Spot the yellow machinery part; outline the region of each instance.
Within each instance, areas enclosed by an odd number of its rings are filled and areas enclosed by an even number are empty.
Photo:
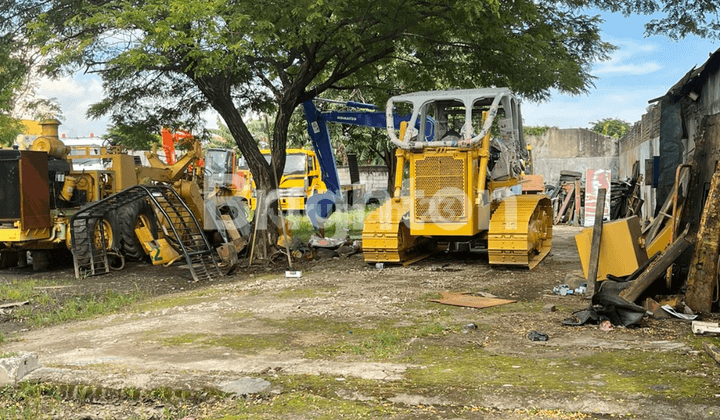
[[[630,275],[648,260],[648,252],[641,245],[641,226],[638,216],[608,222],[603,224],[598,261],[598,280],[604,280],[610,274],[617,276],[623,276]],[[593,227],[587,227],[574,237],[575,239],[585,278],[587,278],[589,269],[593,231]]]
[[[664,251],[668,247],[671,242],[672,223],[668,222],[655,237],[647,246],[646,250],[648,258],[650,258],[659,252]]]
[[[364,259],[366,263],[380,262],[402,263],[410,258],[413,251],[425,241],[410,235],[409,227],[402,219],[410,210],[410,197],[402,197],[398,199],[389,200],[369,214],[365,219],[362,237]]]
[[[168,264],[178,259],[181,255],[163,238],[155,239],[147,226],[139,222],[135,229],[135,232],[143,248],[150,258],[153,265]]]
[[[490,265],[519,265],[528,266],[531,270],[548,254],[551,248],[552,236],[552,210],[550,200],[546,195],[520,195],[507,197],[502,201],[491,217],[488,235],[488,253]]]

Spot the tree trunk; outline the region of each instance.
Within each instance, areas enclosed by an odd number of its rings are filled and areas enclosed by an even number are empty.
[[[246,160],[256,186],[256,195],[259,204],[256,209],[256,216],[253,222],[257,231],[254,244],[254,252],[257,258],[264,259],[268,257],[270,248],[276,241],[278,236],[272,216],[276,213],[277,205],[276,199],[270,202],[263,197],[272,197],[272,191],[276,189],[276,184],[271,172],[271,168],[261,153],[243,120],[240,113],[233,103],[230,88],[230,81],[220,76],[208,77],[193,78],[198,87],[205,95],[214,109],[218,112],[225,122],[236,143]],[[282,152],[282,163],[284,166],[284,146]],[[275,151],[273,151],[273,159],[275,159]],[[276,132],[274,139],[278,137]]]
[[[385,164],[388,169],[388,174],[387,191],[390,197],[393,197],[394,192],[395,188],[395,179],[397,160],[394,152],[394,148],[389,149],[391,150],[386,150],[383,157]]]

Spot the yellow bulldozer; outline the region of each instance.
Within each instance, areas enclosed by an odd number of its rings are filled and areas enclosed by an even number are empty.
[[[58,137],[58,120],[41,122],[42,132],[26,150],[0,149],[0,178],[5,184],[0,193],[0,263],[5,267],[23,263],[29,250],[34,270],[46,269],[53,255],[64,249],[72,250],[76,277],[109,272],[114,264],[124,264],[125,259],[136,260],[148,257],[155,264],[165,264],[184,259],[194,279],[200,280],[223,274],[217,264],[231,265],[237,261],[237,250],[242,247],[249,230],[242,206],[235,203],[232,189],[200,165],[201,152],[198,143],[172,165],[162,162],[155,153],[146,152],[149,166],[141,166],[136,158],[116,146],[68,148]],[[97,161],[101,166],[81,167],[77,162]],[[220,170],[232,174],[232,167]]]
[[[442,244],[447,249],[487,249],[490,264],[534,267],[550,252],[552,235],[552,211],[549,198],[542,194],[521,194],[519,185],[525,172],[524,163],[528,157],[523,135],[519,101],[507,87],[410,93],[390,98],[386,107],[387,129],[391,142],[396,146],[397,168],[393,198],[374,211],[365,219],[362,237],[364,257],[367,263],[409,263],[434,251]],[[412,107],[412,119],[397,130],[393,123],[392,113],[400,107]],[[425,124],[414,124],[428,118],[434,119],[435,137],[427,136]]]

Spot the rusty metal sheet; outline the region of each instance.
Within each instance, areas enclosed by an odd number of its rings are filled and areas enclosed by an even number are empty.
[[[22,229],[29,229],[45,228],[53,226],[50,218],[49,197],[48,160],[47,153],[31,151],[21,151],[20,168],[21,219]]]
[[[428,301],[449,305],[467,307],[484,308],[517,302],[515,300],[511,300],[496,298],[490,298],[472,295],[467,293],[447,292],[441,292],[442,297],[439,299],[432,299]]]

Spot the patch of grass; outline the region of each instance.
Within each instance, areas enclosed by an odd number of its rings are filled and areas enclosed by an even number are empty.
[[[376,208],[375,206],[370,206],[360,209],[356,209],[346,212],[334,212],[325,224],[325,235],[328,237],[333,237],[337,235],[345,236],[346,232],[352,238],[361,238],[364,221],[368,214]],[[314,231],[307,215],[289,215],[285,217],[291,223],[291,228],[292,236],[302,241],[307,242]]]
[[[229,410],[221,416],[214,418],[229,420],[260,419],[296,418],[311,418],[321,420],[333,420],[339,418],[356,419],[381,418],[394,415],[404,411],[389,404],[368,403],[321,396],[313,393],[300,391],[293,391],[268,399],[251,401],[240,400],[237,406]]]
[[[439,335],[449,331],[449,328],[437,323],[430,323],[401,327],[395,327],[387,325],[381,325],[376,328],[357,328],[349,330],[342,336],[336,335],[330,339],[328,344],[314,346],[306,350],[305,356],[311,358],[322,358],[338,356],[344,354],[350,354],[364,357],[373,360],[388,360],[396,357],[408,349],[410,339]]]
[[[339,288],[336,287],[334,288],[325,287],[327,288],[290,288],[282,290],[274,294],[275,297],[283,299],[291,299],[308,298],[325,295],[329,295]]]
[[[66,281],[62,282],[54,282],[30,279],[21,281],[15,280],[8,283],[0,283],[0,302],[5,301],[24,301],[28,300],[34,303],[40,303],[47,302],[50,298],[46,291],[35,289],[38,287],[43,287],[61,285],[70,283]]]
[[[253,312],[249,311],[239,311],[227,315],[229,318],[241,320],[249,319],[254,317],[255,315]]]
[[[406,375],[415,387],[459,392],[478,387],[489,387],[495,389],[504,385],[511,385],[515,390],[552,391],[583,393],[590,387],[596,392],[622,395],[635,394],[655,395],[671,400],[715,401],[716,386],[712,377],[696,374],[704,370],[698,357],[677,352],[640,352],[636,350],[618,351],[601,351],[588,356],[565,359],[527,358],[492,353],[476,347],[447,347],[440,344],[426,342],[410,350],[405,362],[425,365],[424,369],[410,369]]]
[[[281,350],[289,349],[290,337],[286,334],[245,334],[243,335],[229,335],[211,338],[204,341],[204,344],[212,346],[220,346],[232,349],[244,354],[256,354],[266,349]]]
[[[122,294],[115,291],[108,291],[100,295],[85,295],[72,298],[60,303],[50,296],[47,305],[49,310],[43,310],[45,305],[35,305],[22,307],[14,312],[14,316],[26,320],[30,325],[39,327],[57,324],[70,321],[85,319],[114,312],[127,307],[143,298],[146,294],[139,292],[135,292],[128,294]]]
[[[189,295],[173,296],[150,300],[136,305],[136,308],[138,312],[154,311],[173,308],[179,306],[187,306],[201,303],[209,300],[209,297],[202,295]]]
[[[182,335],[163,338],[159,341],[164,345],[169,346],[177,346],[187,344],[191,344],[196,342],[201,341],[208,336],[205,334],[182,334]]]
[[[50,413],[61,406],[62,400],[54,387],[49,385],[25,382],[22,382],[16,386],[6,386],[0,390],[0,419],[22,419],[33,420],[38,418],[40,413]]]
[[[19,355],[19,353],[17,352],[9,352],[5,353],[0,353],[0,359],[7,358],[11,358]]]

